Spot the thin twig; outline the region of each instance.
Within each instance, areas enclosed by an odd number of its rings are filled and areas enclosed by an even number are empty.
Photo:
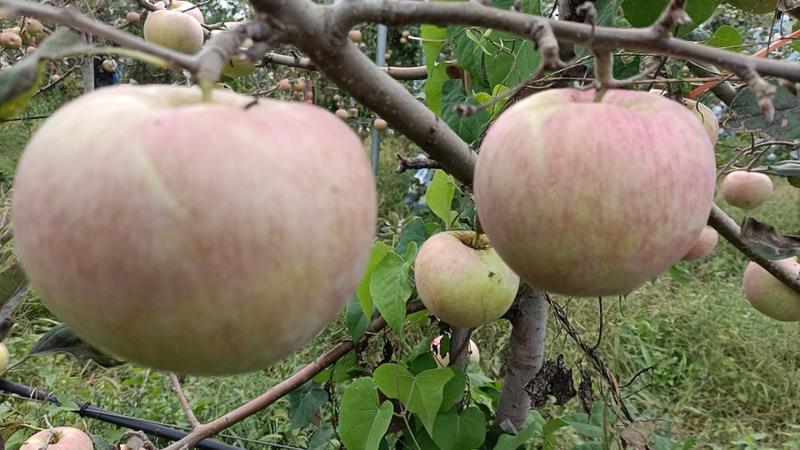
[[[180,381],[175,373],[170,372],[169,375],[173,390],[178,398],[181,407],[189,422],[193,429],[198,428],[201,424],[196,417],[186,397],[181,385]]]

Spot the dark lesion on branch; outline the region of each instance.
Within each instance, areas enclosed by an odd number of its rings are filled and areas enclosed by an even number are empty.
[[[417,170],[427,168],[439,169],[443,166],[438,162],[423,155],[406,158],[399,154],[397,155],[398,165],[395,169],[396,173],[402,173],[409,170]]]

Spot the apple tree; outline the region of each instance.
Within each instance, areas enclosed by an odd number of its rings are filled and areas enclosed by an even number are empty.
[[[797,32],[771,40],[756,54],[740,51],[741,31],[721,23],[711,35],[700,25],[721,19],[720,11],[800,18],[800,6],[791,1],[645,0],[556,1],[264,0],[194,4],[184,0],[36,3],[24,0],[0,0],[0,64],[0,121],[16,121],[32,97],[61,84],[71,99],[38,126],[17,165],[3,239],[6,272],[20,288],[0,313],[3,335],[27,282],[63,326],[56,329],[107,357],[167,372],[193,429],[165,448],[175,450],[196,446],[287,396],[306,411],[296,425],[312,427],[314,448],[514,449],[526,446],[556,448],[556,430],[570,426],[585,440],[574,448],[686,448],[652,431],[639,433],[642,422],[626,405],[617,378],[571,326],[568,313],[550,295],[595,299],[623,297],[664,272],[682,276],[675,263],[709,256],[722,236],[752,261],[742,271],[743,293],[756,310],[778,321],[800,321],[800,241],[750,217],[738,225],[714,200],[717,189],[730,205],[749,211],[770,197],[776,176],[798,186],[800,163],[789,150],[797,147],[799,65],[772,56],[788,49]],[[214,376],[241,374],[277,364],[339,318],[350,335],[259,396],[211,421],[199,422],[181,390],[179,375]],[[426,212],[379,228],[374,178],[358,132],[389,127],[419,147],[428,156],[400,157],[399,170],[435,170],[424,196]],[[547,318],[557,321],[591,362],[594,379],[585,377],[576,393],[561,361],[545,361]],[[500,320],[510,321],[509,348],[501,379],[484,374],[472,330]],[[585,413],[547,418],[538,411],[552,396],[559,405],[579,394]],[[386,67],[373,64],[375,24],[392,27]],[[424,322],[437,332],[396,352],[389,340]],[[720,134],[747,136],[737,149],[720,148]],[[340,399],[322,421],[310,419],[334,394]],[[721,128],[711,98],[728,109]],[[0,371],[8,364],[8,351],[0,342]],[[43,439],[55,448],[59,444],[55,427]],[[75,434],[75,442],[71,449],[86,448],[86,435]],[[378,335],[386,340],[382,353],[369,344]]]

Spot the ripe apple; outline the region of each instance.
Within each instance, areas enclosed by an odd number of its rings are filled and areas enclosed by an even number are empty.
[[[289,91],[291,88],[291,84],[289,80],[285,78],[282,78],[278,83],[278,89],[283,92]]]
[[[380,131],[381,131],[385,130],[388,126],[388,122],[381,118],[376,118],[373,123],[374,128]]]
[[[348,33],[348,37],[352,42],[357,43],[361,42],[363,37],[361,31],[359,30],[352,30]]]
[[[349,118],[351,116],[350,115],[347,110],[343,109],[340,108],[335,111],[335,115],[341,119],[345,120]]]
[[[683,98],[683,103],[697,118],[703,126],[712,142],[712,145],[716,145],[719,133],[719,123],[717,118],[713,111],[707,106],[695,100]],[[653,89],[649,92],[666,97],[666,91]]]
[[[770,178],[765,174],[746,171],[735,171],[728,174],[723,180],[720,187],[724,198],[728,203],[739,208],[749,210],[757,207],[764,203],[773,191],[773,184]]]
[[[205,23],[204,21],[204,17],[201,11],[195,4],[188,1],[180,0],[173,0],[170,5],[170,10],[184,13],[196,19],[201,25]]]
[[[592,297],[627,293],[664,271],[686,254],[702,232],[712,207],[716,175],[714,150],[702,126],[684,106],[665,98],[640,91],[610,90],[597,102],[595,90],[555,89],[531,95],[505,111],[489,129],[480,149],[474,179],[475,201],[483,227],[503,260],[521,277],[537,287],[560,294]]]
[[[774,12],[777,8],[777,0],[728,0],[728,3],[741,10],[758,14],[762,14],[770,12]]]
[[[200,89],[161,85],[143,86],[119,85],[84,95],[62,107],[41,125],[24,151],[15,176],[11,213],[17,254],[26,273],[50,311],[87,342],[119,358],[163,370],[200,375],[232,374],[261,369],[299,348],[336,317],[361,280],[373,242],[376,220],[376,196],[371,168],[358,136],[333,115],[319,107],[250,97],[216,89],[210,101],[202,101]]]
[[[456,327],[471,328],[490,323],[500,318],[509,308],[513,302],[519,286],[519,277],[500,258],[485,234],[478,237],[474,231],[449,231],[436,234],[428,239],[421,247],[415,261],[415,279],[417,290],[423,303],[432,314],[442,321]]]
[[[22,43],[22,39],[18,33],[11,31],[5,31],[0,34],[0,46],[13,49],[19,48]]]
[[[705,226],[699,237],[687,253],[683,256],[682,260],[695,260],[704,258],[710,255],[714,250],[718,243],[718,232],[713,228],[709,226]]]
[[[449,365],[450,361],[449,356],[449,352],[444,352],[440,349],[439,345],[443,336],[438,336],[431,342],[431,350],[438,367],[445,367]],[[480,360],[479,348],[474,341],[470,339],[468,352],[470,361],[477,364]]]
[[[750,262],[745,270],[743,278],[743,285],[745,296],[753,307],[763,314],[777,320],[786,322],[795,321],[800,321],[800,295],[777,279],[755,262]],[[800,277],[800,264],[796,258],[789,258],[776,262],[781,266],[788,268],[791,272]]]
[[[4,343],[0,342],[0,373],[7,368],[10,359],[10,355],[7,347]]]
[[[149,12],[143,26],[143,32],[145,40],[152,42],[177,51],[189,54],[195,54],[201,49],[204,39],[203,29],[196,19],[190,15],[170,10],[159,10]]]
[[[93,450],[94,448],[91,438],[81,430],[73,427],[55,427],[52,432],[49,428],[36,433],[26,440],[19,450],[39,450],[46,445],[48,450]],[[48,444],[48,437],[50,440]]]
[[[126,20],[131,23],[137,23],[140,21],[141,17],[139,13],[134,11],[131,11],[126,14]]]

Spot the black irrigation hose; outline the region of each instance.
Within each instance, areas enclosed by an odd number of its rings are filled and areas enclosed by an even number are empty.
[[[98,420],[133,430],[142,431],[147,434],[172,441],[177,441],[186,436],[186,432],[173,428],[165,424],[121,415],[92,406],[88,402],[78,409],[73,411],[81,416]],[[6,380],[0,378],[0,390],[29,399],[59,404],[58,399],[44,391]],[[241,448],[229,445],[217,440],[206,438],[196,444],[196,448],[212,450],[242,450]]]

